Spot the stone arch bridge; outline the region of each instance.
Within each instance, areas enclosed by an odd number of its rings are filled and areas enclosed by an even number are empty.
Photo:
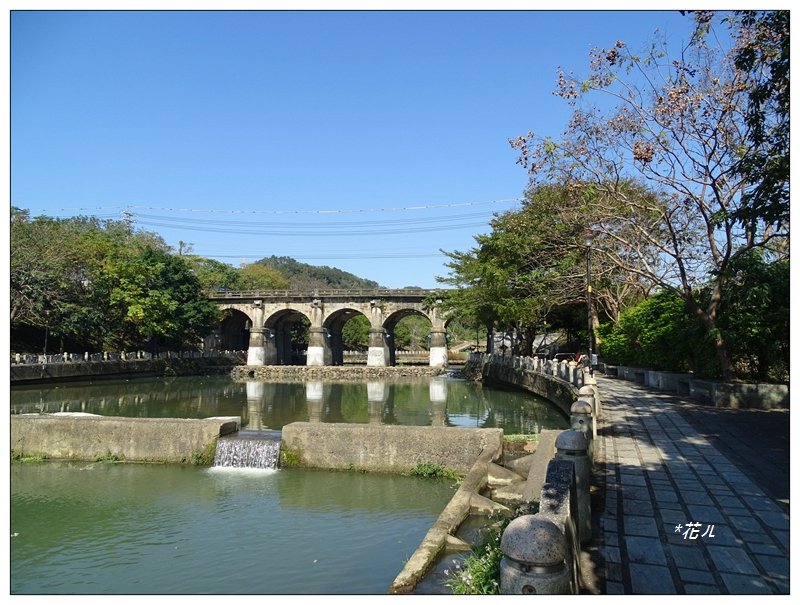
[[[294,291],[230,291],[213,293],[209,298],[227,313],[216,336],[218,347],[226,349],[248,348],[247,365],[291,365],[298,357],[293,337],[299,324],[309,325],[306,366],[342,365],[344,353],[342,337],[342,330],[346,322],[358,314],[365,316],[370,322],[367,366],[394,366],[395,348],[393,338],[394,328],[401,319],[412,314],[426,317],[431,323],[430,346],[430,366],[444,368],[447,364],[446,319],[435,304],[426,304],[430,299],[437,302],[435,290],[409,289],[389,289],[355,290],[330,289],[309,293]]]

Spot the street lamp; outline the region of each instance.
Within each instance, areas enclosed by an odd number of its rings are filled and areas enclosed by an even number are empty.
[[[586,272],[587,294],[587,315],[588,337],[588,353],[589,375],[593,377],[592,354],[592,342],[593,338],[592,331],[591,297],[592,291],[590,260],[590,256],[593,238],[592,231],[587,231],[584,237],[584,242],[586,246]]]

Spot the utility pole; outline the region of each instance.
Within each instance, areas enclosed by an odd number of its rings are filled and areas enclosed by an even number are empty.
[[[122,220],[126,227],[128,232],[131,233],[133,229],[133,213],[127,208],[122,211]]]

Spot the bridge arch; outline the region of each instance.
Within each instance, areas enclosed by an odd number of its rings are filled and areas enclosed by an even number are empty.
[[[220,324],[218,344],[219,348],[223,350],[234,351],[244,350],[248,348],[250,329],[252,325],[252,318],[242,311],[235,308],[228,308],[223,311],[223,318]]]
[[[325,317],[323,323],[323,327],[325,339],[325,345],[329,351],[331,365],[344,365],[344,346],[343,331],[346,324],[351,320],[359,316],[363,317],[369,322],[369,318],[363,311],[350,307],[344,307],[335,310]]]
[[[264,319],[263,326],[264,365],[297,365],[305,362],[305,352],[307,348],[309,339],[308,333],[311,326],[311,318],[301,309],[287,308],[273,313]]]
[[[396,365],[397,361],[397,352],[400,345],[398,345],[397,328],[398,324],[403,320],[410,317],[420,317],[425,319],[428,323],[428,327],[425,335],[418,335],[424,338],[429,335],[433,327],[433,323],[430,316],[423,309],[409,308],[401,308],[390,314],[384,321],[383,326],[387,335],[387,342],[389,349],[389,361],[390,365]]]

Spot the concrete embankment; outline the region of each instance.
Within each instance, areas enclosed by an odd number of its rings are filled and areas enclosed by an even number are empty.
[[[121,460],[138,462],[183,463],[191,462],[210,464],[208,456],[219,436],[238,431],[241,425],[240,417],[221,417],[202,419],[149,418],[107,417],[78,413],[18,415],[11,418],[10,444],[13,457],[39,456],[52,459],[92,460],[112,456]]]
[[[514,363],[512,359],[486,357],[492,361],[487,361],[482,358],[478,361],[470,361],[464,368],[464,375],[475,380],[480,380],[484,382],[517,387],[549,400],[560,408],[565,415],[569,418],[571,405],[577,400],[579,389],[576,385],[555,375],[534,371]]]
[[[234,364],[229,358],[208,358],[186,359],[143,359],[108,361],[93,361],[62,363],[10,365],[10,384],[31,384],[62,381],[90,380],[108,378],[157,376],[170,375],[189,375],[205,373],[229,373]]]
[[[427,426],[423,427],[361,424],[343,424],[296,422],[282,427],[282,448],[284,452],[292,452],[298,464],[307,467],[340,470],[358,470],[401,473],[409,470],[418,464],[429,463],[451,468],[462,473],[468,472],[482,451],[493,451],[496,458],[502,453],[503,429],[477,429]]]

